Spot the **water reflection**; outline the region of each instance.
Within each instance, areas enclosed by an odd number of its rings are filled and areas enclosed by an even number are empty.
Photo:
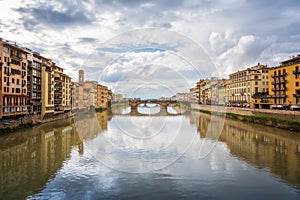
[[[0,135],[0,178],[0,199],[49,198],[80,199],[85,198],[96,199],[101,198],[105,199],[132,198],[165,198],[179,199],[186,198],[243,198],[248,195],[254,198],[289,198],[299,199],[300,179],[300,134],[273,128],[226,119],[223,129],[219,133],[220,127],[219,119],[202,113],[194,112],[187,112],[183,115],[165,116],[152,116],[126,115],[127,108],[123,108],[119,114],[115,112],[89,113],[75,117],[74,122],[70,120],[62,120],[10,134]],[[123,173],[119,171],[148,172],[135,174]],[[214,145],[213,151],[209,150]]]
[[[76,131],[76,128],[70,119],[68,120],[62,120],[27,129],[13,133],[0,135],[0,175],[1,179],[0,184],[0,199],[24,199],[29,196],[38,192],[43,188],[48,181],[52,179],[59,169],[63,167],[65,161],[69,159],[72,149],[76,149],[79,154],[83,154],[83,143]],[[107,130],[107,122],[110,118],[107,112],[95,114],[91,119],[97,119],[97,124],[101,131],[91,132],[95,128],[88,129],[87,139],[91,139],[104,130]],[[79,122],[83,126],[92,121],[88,119],[85,119]]]
[[[218,140],[224,142],[229,149],[231,154],[239,159],[243,160],[260,169],[266,168],[276,176],[278,176],[289,183],[294,185],[300,188],[300,133],[294,133],[285,130],[267,127],[260,125],[247,123],[243,123],[239,121],[230,120],[226,120],[221,134]],[[190,112],[188,115],[192,124],[196,125],[201,138],[208,138],[215,139],[219,137],[215,135],[207,135],[209,126],[216,127],[217,121],[211,122],[211,116],[206,114],[201,114],[197,112]]]

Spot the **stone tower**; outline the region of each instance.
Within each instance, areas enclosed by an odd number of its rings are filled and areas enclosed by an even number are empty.
[[[84,81],[84,71],[83,70],[79,70],[79,76],[78,81],[79,83],[83,83]]]

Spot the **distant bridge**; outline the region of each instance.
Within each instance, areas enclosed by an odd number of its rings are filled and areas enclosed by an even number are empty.
[[[178,103],[177,101],[167,100],[130,100],[127,102],[131,109],[130,113],[126,114],[118,114],[121,115],[140,116],[150,116],[148,115],[155,116],[176,116],[182,114],[180,113],[173,114],[175,113],[169,113],[166,108],[172,104],[174,104]],[[138,112],[138,108],[140,105],[144,105],[144,107],[146,107],[151,108],[146,104],[150,104],[148,103],[156,104],[160,106],[160,112],[152,114],[146,114]]]

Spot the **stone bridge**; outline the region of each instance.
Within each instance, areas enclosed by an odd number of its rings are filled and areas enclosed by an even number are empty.
[[[166,110],[169,105],[177,103],[177,101],[165,100],[131,100],[127,102],[131,109],[130,113],[123,115],[138,116],[150,116],[148,115],[155,116],[176,116],[181,114],[182,113],[178,113],[174,114],[175,113],[170,113]],[[151,103],[156,104],[160,106],[160,112],[152,114],[145,114],[138,112],[138,109],[139,105],[143,105],[146,107],[150,107],[146,105],[149,103]]]
[[[139,116],[147,115],[148,114],[143,114],[138,112],[138,106],[142,104],[147,107],[148,102],[149,103],[156,104],[160,105],[160,112],[155,114],[149,114],[152,116],[166,116],[175,115],[179,115],[181,114],[176,114],[168,113],[167,108],[169,105],[177,103],[177,101],[167,100],[130,100],[128,103],[131,108],[131,110],[130,115]]]
[[[167,108],[170,104],[174,104],[178,102],[177,101],[167,100],[131,100],[128,102],[131,108],[136,108],[141,104],[147,105],[145,104],[150,103],[161,105],[159,106],[162,108]]]

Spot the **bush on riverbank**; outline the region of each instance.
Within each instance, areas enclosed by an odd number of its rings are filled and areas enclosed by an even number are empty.
[[[99,108],[95,108],[95,111],[98,112],[102,112],[106,110],[107,110],[107,108],[103,108],[101,107]]]
[[[246,122],[263,124],[268,126],[272,126],[280,128],[288,129],[293,130],[300,130],[300,121],[294,120],[289,120],[278,118],[267,116],[246,115],[244,115],[233,113],[225,113],[214,111],[205,110],[199,109],[191,109],[202,113],[208,114],[212,114],[215,115],[222,116],[226,115],[226,117],[236,120],[246,121]]]

